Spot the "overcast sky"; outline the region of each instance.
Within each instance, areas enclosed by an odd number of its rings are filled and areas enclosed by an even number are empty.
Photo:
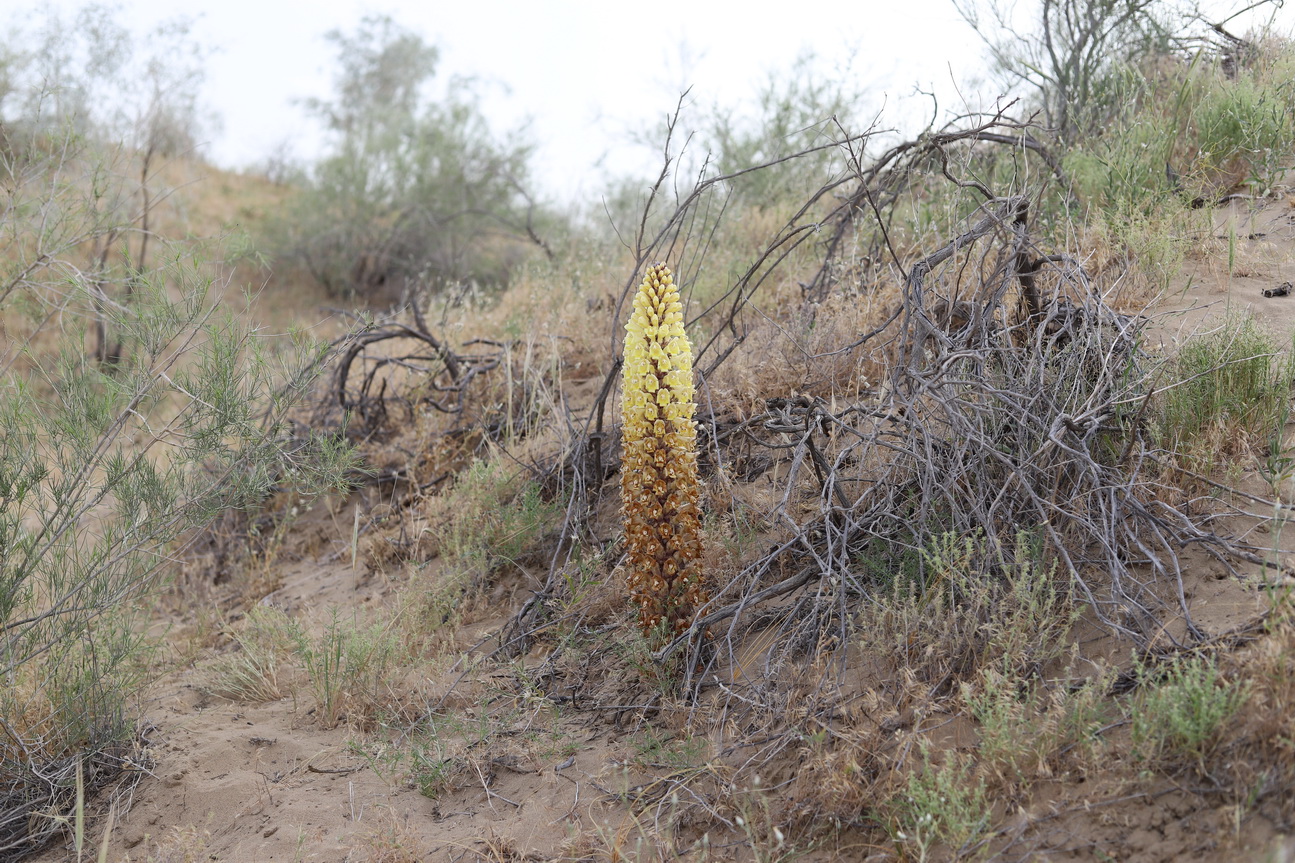
[[[140,34],[181,11],[194,17],[193,37],[210,50],[203,101],[221,120],[209,137],[206,155],[222,167],[240,168],[261,162],[282,145],[301,159],[316,156],[322,137],[295,100],[330,96],[336,59],[324,35],[331,29],[351,30],[365,14],[388,14],[442,50],[438,76],[471,75],[482,81],[483,108],[497,131],[526,124],[539,147],[535,162],[537,177],[553,198],[574,200],[603,187],[606,175],[649,170],[653,160],[646,149],[629,144],[631,130],[658,123],[688,86],[695,109],[748,104],[771,73],[787,70],[804,52],[813,52],[824,75],[845,76],[867,94],[866,112],[884,108],[883,125],[917,130],[930,116],[932,101],[918,90],[937,92],[942,108],[954,110],[985,88],[981,45],[949,0],[817,0],[802,5],[666,0],[633,4],[566,0],[443,0],[368,2],[357,0],[188,0],[122,0],[118,20]],[[71,11],[84,5],[76,0],[56,0],[55,7]],[[1287,32],[1295,9],[1278,13]]]

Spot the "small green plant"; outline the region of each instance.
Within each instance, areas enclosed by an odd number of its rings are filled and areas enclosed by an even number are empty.
[[[539,540],[561,510],[560,503],[543,501],[539,486],[533,482],[519,479],[516,473],[500,460],[478,460],[460,475],[446,503],[449,520],[440,537],[442,554],[458,569],[468,572],[475,578],[482,579],[498,566],[516,561]]]
[[[388,625],[381,623],[363,624],[355,620],[342,621],[339,609],[334,609],[321,637],[316,641],[298,629],[297,645],[316,700],[321,721],[328,728],[346,719],[367,720],[383,699],[388,672],[401,657],[401,646],[397,633]]]
[[[708,745],[705,739],[685,735],[679,736],[656,730],[648,726],[635,744],[636,750],[633,760],[642,767],[675,770],[692,768],[705,761]]]
[[[444,639],[458,627],[466,603],[476,596],[501,566],[517,565],[532,551],[555,523],[563,509],[560,500],[545,501],[537,483],[523,478],[503,459],[476,461],[458,475],[453,489],[439,503],[444,514],[442,526],[435,531],[440,560],[438,565],[428,566],[418,580],[423,584],[407,621],[411,639]]]
[[[941,845],[955,860],[975,856],[980,842],[988,833],[990,825],[990,808],[983,779],[974,779],[971,764],[954,752],[948,752],[944,764],[936,764],[931,757],[931,747],[924,739],[920,745],[921,766],[909,775],[905,789],[895,801],[893,837],[901,848],[914,850],[918,859],[924,861],[932,859]]]
[[[1104,682],[1101,678],[1076,686],[1054,686],[1048,689],[1041,680],[1024,684],[992,668],[985,668],[976,683],[962,683],[962,695],[979,727],[978,759],[988,770],[1004,779],[1010,787],[1027,787],[1038,775],[1050,775],[1049,762],[1058,758],[1062,752],[1076,751],[1080,758],[1090,756],[1101,743],[1094,733],[1101,726],[1105,713],[1103,702]]]
[[[1044,720],[1037,715],[1039,706],[1036,691],[1032,688],[1022,692],[1015,683],[994,669],[984,669],[978,687],[963,683],[963,697],[980,727],[979,754],[983,762],[1012,782],[1020,781],[1052,749],[1054,735],[1044,733]]]
[[[1013,548],[994,551],[982,533],[964,537],[952,532],[935,536],[919,549],[912,574],[894,582],[888,591],[880,593],[860,626],[863,642],[872,649],[893,655],[920,674],[942,677],[951,672],[969,678],[986,666],[1012,673],[1036,674],[1043,664],[1057,657],[1077,613],[1069,585],[1057,577],[1054,563],[1047,562],[1035,532],[1020,530]]]
[[[1184,754],[1200,762],[1209,753],[1225,723],[1243,706],[1248,697],[1248,689],[1245,685],[1223,679],[1214,661],[1204,656],[1172,663],[1158,682],[1150,683],[1134,702],[1132,716],[1132,740],[1135,752],[1145,761],[1173,754]],[[1139,677],[1155,673],[1139,663]]]
[[[593,550],[578,545],[572,550],[571,559],[558,573],[561,579],[562,591],[559,597],[560,602],[567,608],[576,607],[592,593],[595,588],[605,580],[609,552]]]
[[[411,746],[409,754],[409,778],[421,795],[429,799],[436,799],[451,789],[455,778],[461,767],[458,761],[446,756],[441,746],[434,741],[416,743]]]
[[[1218,455],[1238,457],[1259,442],[1269,443],[1279,434],[1288,412],[1289,391],[1295,376],[1295,366],[1281,356],[1276,342],[1248,316],[1230,316],[1216,332],[1189,339],[1169,366],[1173,377],[1159,388],[1159,432],[1165,446],[1184,455],[1194,467],[1211,467]]]

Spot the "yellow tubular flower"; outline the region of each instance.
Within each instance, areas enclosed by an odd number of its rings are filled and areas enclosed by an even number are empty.
[[[702,553],[696,445],[695,406],[691,348],[683,326],[682,304],[669,269],[661,263],[650,266],[635,297],[624,344],[622,426],[624,451],[622,465],[622,507],[631,598],[640,606],[640,626],[649,638],[670,637],[689,627],[696,609],[706,601],[700,566]]]

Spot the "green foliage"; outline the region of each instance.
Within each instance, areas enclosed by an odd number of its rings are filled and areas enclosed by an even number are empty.
[[[458,623],[464,601],[474,596],[500,567],[522,560],[548,531],[563,511],[558,501],[543,501],[539,485],[519,478],[512,467],[499,460],[478,460],[459,475],[452,490],[443,501],[445,522],[436,535],[440,565],[428,568],[424,589],[409,620],[414,638],[425,638]]]
[[[932,859],[936,848],[941,846],[955,859],[975,856],[978,842],[987,834],[990,824],[990,808],[983,779],[973,780],[972,765],[954,752],[948,753],[946,763],[938,764],[931,758],[931,747],[924,739],[921,744],[921,766],[908,775],[905,791],[893,802],[895,827],[892,835],[902,847],[913,847],[919,860]]]
[[[132,350],[121,365],[104,367],[87,358],[77,329],[62,340],[57,359],[25,355],[29,368],[12,355],[0,385],[0,415],[7,433],[0,441],[0,545],[6,550],[0,577],[0,614],[6,634],[0,665],[9,674],[38,658],[51,663],[87,638],[85,662],[100,662],[94,621],[152,585],[173,544],[226,508],[255,507],[288,469],[326,483],[336,483],[347,464],[340,453],[318,477],[309,464],[293,464],[274,442],[273,423],[265,423],[262,409],[279,418],[292,402],[272,400],[280,376],[249,331],[218,317],[205,297],[211,280],[179,264],[135,291],[136,307],[116,313],[114,324]],[[319,350],[304,343],[289,365],[294,370],[317,363]],[[173,303],[159,287],[164,277],[179,283],[184,299]],[[117,663],[100,664],[101,674]]]
[[[1164,446],[1184,454],[1191,461],[1207,468],[1219,454],[1244,454],[1249,443],[1278,441],[1288,414],[1290,389],[1295,378],[1295,367],[1280,355],[1276,342],[1249,317],[1233,315],[1215,332],[1195,336],[1182,345],[1176,357],[1169,364],[1171,375],[1159,390],[1158,428]]]
[[[1275,88],[1249,74],[1233,80],[1216,78],[1190,114],[1196,133],[1196,171],[1227,171],[1240,159],[1250,165],[1249,177],[1264,190],[1279,171],[1295,130],[1290,82]]]
[[[442,749],[435,739],[428,742],[415,742],[411,745],[409,755],[409,778],[422,796],[434,800],[451,789],[455,778],[462,766],[459,761],[445,757]]]
[[[1080,198],[1094,208],[1112,213],[1117,218],[1127,220],[1135,213],[1145,213],[1171,193],[1164,167],[1170,132],[1165,123],[1152,116],[1138,115],[1106,135],[1068,151],[1064,160],[1065,167]]]
[[[1134,703],[1132,717],[1132,739],[1135,751],[1142,759],[1152,759],[1174,754],[1184,754],[1201,762],[1209,752],[1225,723],[1241,709],[1248,697],[1248,686],[1221,678],[1215,661],[1204,657],[1195,657],[1171,665],[1159,682],[1149,683]],[[1149,671],[1141,667],[1138,674],[1145,677]]]
[[[500,460],[477,460],[458,477],[447,507],[452,516],[441,537],[441,552],[458,568],[483,577],[502,564],[516,561],[541,537],[561,511],[560,503],[542,500],[540,487],[532,481],[519,482],[514,470]]]
[[[1272,82],[1262,69],[1243,68],[1231,79],[1199,57],[1191,63],[1162,57],[1159,65],[1146,62],[1147,73],[1131,67],[1119,82],[1120,102],[1137,108],[1114,118],[1099,135],[1088,137],[1065,153],[1064,164],[1082,201],[1104,213],[1106,219],[1125,221],[1150,216],[1171,199],[1182,205],[1192,200],[1205,201],[1227,190],[1219,186],[1246,177],[1266,188],[1276,174],[1293,131],[1291,94],[1286,84]],[[1174,98],[1165,100],[1164,92],[1172,91]]]
[[[366,17],[354,33],[330,32],[341,63],[334,100],[306,103],[331,132],[333,145],[276,229],[275,242],[283,259],[303,267],[333,294],[378,300],[398,298],[408,279],[437,286],[468,280],[500,284],[536,237],[533,204],[527,192],[531,146],[515,135],[500,140],[490,131],[467,81],[453,81],[448,95],[435,103],[426,97],[439,59],[437,50],[387,17]]]
[[[131,306],[112,308],[112,324],[126,350],[117,364],[100,364],[87,356],[75,311],[93,307],[84,288],[74,285],[65,295],[55,354],[6,351],[0,369],[0,565],[0,668],[11,683],[0,695],[0,716],[11,718],[0,759],[19,770],[41,770],[41,760],[111,745],[131,733],[128,704],[141,679],[145,642],[137,625],[141,597],[154,589],[186,542],[224,509],[257,507],[275,485],[292,477],[306,487],[336,486],[352,463],[347,453],[330,442],[289,453],[276,441],[275,430],[308,384],[321,350],[304,342],[282,357],[267,352],[254,333],[217,314],[208,296],[211,279],[194,266],[174,262],[136,283]],[[38,322],[34,335],[46,337]]]
[[[85,787],[92,792],[115,777],[120,758],[104,756],[133,737],[133,699],[147,677],[151,646],[141,619],[147,599],[216,514],[259,506],[276,487],[293,487],[303,492],[341,485],[354,460],[342,442],[322,437],[288,450],[276,434],[312,387],[325,347],[300,339],[270,339],[219,311],[226,286],[214,265],[220,251],[196,243],[168,245],[148,224],[148,211],[157,194],[150,159],[168,150],[163,123],[184,116],[188,79],[160,60],[179,48],[164,40],[152,44],[143,102],[124,99],[139,115],[97,115],[103,88],[131,69],[129,51],[106,13],[86,12],[73,35],[52,15],[41,38],[24,42],[21,28],[1,50],[8,71],[0,105],[9,139],[0,148],[0,313],[6,336],[0,343],[0,653],[0,774],[10,806],[0,817],[0,857],[35,847],[49,835],[70,798],[73,765],[85,765]],[[40,810],[52,817],[28,820],[25,813]]]
[[[710,746],[706,740],[685,734],[673,734],[655,729],[648,725],[634,744],[636,751],[632,761],[644,769],[684,770],[694,768],[706,761]]]
[[[367,720],[386,692],[388,671],[403,656],[399,634],[394,628],[379,622],[363,624],[356,620],[342,621],[339,609],[334,608],[321,636],[315,640],[298,628],[296,635],[297,647],[318,705],[320,720],[328,728],[346,719]]]

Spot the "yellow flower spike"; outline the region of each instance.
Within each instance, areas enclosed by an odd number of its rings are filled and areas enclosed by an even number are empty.
[[[698,513],[699,484],[697,467],[694,390],[691,349],[683,324],[682,303],[669,269],[661,263],[649,267],[633,301],[633,311],[626,327],[623,373],[622,432],[625,449],[621,472],[623,517],[631,598],[640,606],[639,622],[646,636],[653,639],[672,637],[690,626],[698,606],[707,600],[701,573],[702,546]]]

